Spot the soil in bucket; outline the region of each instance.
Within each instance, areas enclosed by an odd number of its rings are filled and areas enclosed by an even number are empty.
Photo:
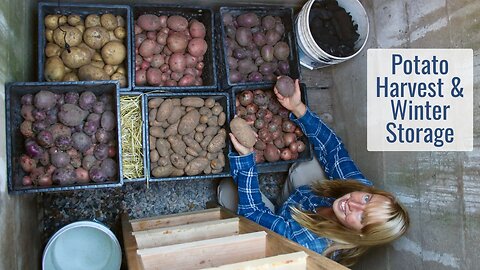
[[[312,35],[315,41],[320,48],[331,55],[339,57],[347,57],[355,54],[354,45],[359,37],[358,31],[358,25],[354,23],[351,16],[343,8],[338,5],[337,1],[333,0],[327,0],[323,1],[316,1],[312,6],[310,11],[309,22]]]

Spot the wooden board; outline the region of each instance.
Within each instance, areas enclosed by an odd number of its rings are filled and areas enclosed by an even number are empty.
[[[265,258],[266,232],[251,233],[199,241],[180,244],[139,250],[137,252],[141,259],[142,266],[147,270],[154,269],[175,269],[179,270],[186,269],[201,269],[207,267],[212,267],[255,259]]]
[[[234,218],[210,221],[162,228],[133,232],[134,237],[135,237],[138,249],[150,248],[196,241],[235,235],[239,234],[239,217]]]
[[[239,216],[240,222],[240,233],[246,233],[258,231],[259,227],[263,230],[267,232],[267,243],[266,256],[272,256],[300,251],[306,252],[309,256],[307,259],[307,269],[334,270],[342,270],[349,269],[344,266],[311,250],[304,247],[295,242],[288,239],[244,217]]]
[[[181,213],[177,214],[154,217],[139,219],[132,220],[130,221],[133,231],[138,231],[165,227],[181,225],[207,221],[212,220],[218,220],[222,218],[220,212],[220,208],[213,208],[211,209],[197,211],[189,213]]]
[[[122,213],[121,217],[122,227],[122,231],[124,246],[125,255],[127,264],[129,270],[140,270],[142,269],[140,261],[136,251],[137,251],[137,247],[135,239],[132,234],[132,228],[128,219],[128,214]]]
[[[232,264],[225,265],[217,267],[202,269],[205,270],[246,270],[244,269],[253,270],[307,270],[307,262],[306,262],[308,255],[304,252],[295,252],[297,253],[292,253],[259,259]]]

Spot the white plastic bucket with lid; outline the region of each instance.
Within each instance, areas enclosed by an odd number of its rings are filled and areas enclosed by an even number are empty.
[[[44,251],[42,265],[42,269],[47,270],[82,270],[86,269],[93,270],[117,270],[121,268],[122,253],[119,243],[113,232],[103,225],[99,223],[91,221],[78,221],[65,226],[55,233],[48,242]]]
[[[357,0],[337,0],[339,6],[344,8],[352,17],[353,22],[358,25],[358,30],[359,37],[354,45],[354,54],[346,57],[341,57],[332,55],[326,52],[318,46],[314,39],[310,30],[310,26],[309,22],[310,12],[313,3],[317,1],[322,2],[322,0],[309,0],[302,8],[296,19],[295,27],[297,34],[297,43],[299,47],[299,57],[301,65],[311,69],[317,69],[323,67],[340,63],[352,58],[356,56],[364,47],[368,38],[369,32],[369,21],[365,10],[361,3]]]

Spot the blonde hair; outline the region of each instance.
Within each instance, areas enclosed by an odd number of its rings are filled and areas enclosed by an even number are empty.
[[[337,219],[333,219],[311,212],[302,211],[294,207],[291,208],[293,218],[300,224],[319,236],[330,239],[335,242],[322,253],[326,256],[331,256],[334,251],[341,250],[336,260],[346,266],[351,266],[371,247],[388,243],[402,236],[406,231],[409,225],[409,218],[408,213],[404,207],[397,201],[393,194],[370,186],[366,186],[355,180],[328,180],[324,181],[318,181],[312,184],[312,189],[317,195],[328,197],[339,198],[351,192],[358,191],[382,195],[391,200],[385,202],[371,203],[365,208],[365,217],[363,222],[365,225],[361,231],[357,231],[343,226]]]

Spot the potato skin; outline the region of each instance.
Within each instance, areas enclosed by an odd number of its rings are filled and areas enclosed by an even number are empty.
[[[245,120],[239,117],[235,117],[230,123],[230,128],[232,132],[239,142],[246,147],[250,148],[254,146],[256,141],[256,138],[254,132]]]
[[[96,67],[90,64],[88,64],[79,68],[78,72],[78,76],[80,80],[84,81],[95,80],[109,80],[110,78],[106,72],[101,68]]]
[[[200,115],[199,111],[195,109],[190,111],[182,117],[178,126],[178,133],[181,135],[186,135],[193,132],[199,123]]]
[[[83,34],[83,41],[90,47],[97,50],[102,48],[103,46],[109,42],[109,35],[108,31],[104,28],[99,26],[94,26],[86,29]]]
[[[61,81],[63,78],[65,74],[65,67],[63,62],[59,56],[54,56],[47,59],[45,65],[44,75],[46,80],[49,81]]]
[[[207,148],[208,152],[213,153],[219,152],[226,146],[225,139],[226,141],[226,137],[224,134],[218,133],[220,134],[215,135],[208,145]]]
[[[190,175],[196,175],[202,173],[204,169],[208,166],[209,166],[209,161],[207,158],[203,157],[196,157],[188,163],[188,164],[184,170],[186,175],[192,176]]]
[[[114,30],[118,25],[117,18],[112,14],[107,13],[102,15],[101,14],[100,20],[101,24],[105,29],[110,30]]]
[[[186,97],[181,99],[181,105],[186,107],[191,106],[191,107],[195,107],[199,108],[204,106],[204,101],[202,98],[196,97]]]
[[[101,54],[103,59],[106,64],[113,65],[118,65],[122,63],[125,60],[126,56],[126,49],[122,42],[116,41],[110,41],[102,47]]]
[[[53,31],[53,39],[57,45],[58,45],[63,48],[66,44],[67,43],[71,46],[78,46],[82,41],[82,33],[77,28],[70,26],[63,26],[58,28]]]
[[[77,47],[71,47],[69,52],[66,50],[63,51],[61,55],[64,65],[72,69],[76,69],[81,67],[91,62],[91,56],[90,52],[85,49]]]

